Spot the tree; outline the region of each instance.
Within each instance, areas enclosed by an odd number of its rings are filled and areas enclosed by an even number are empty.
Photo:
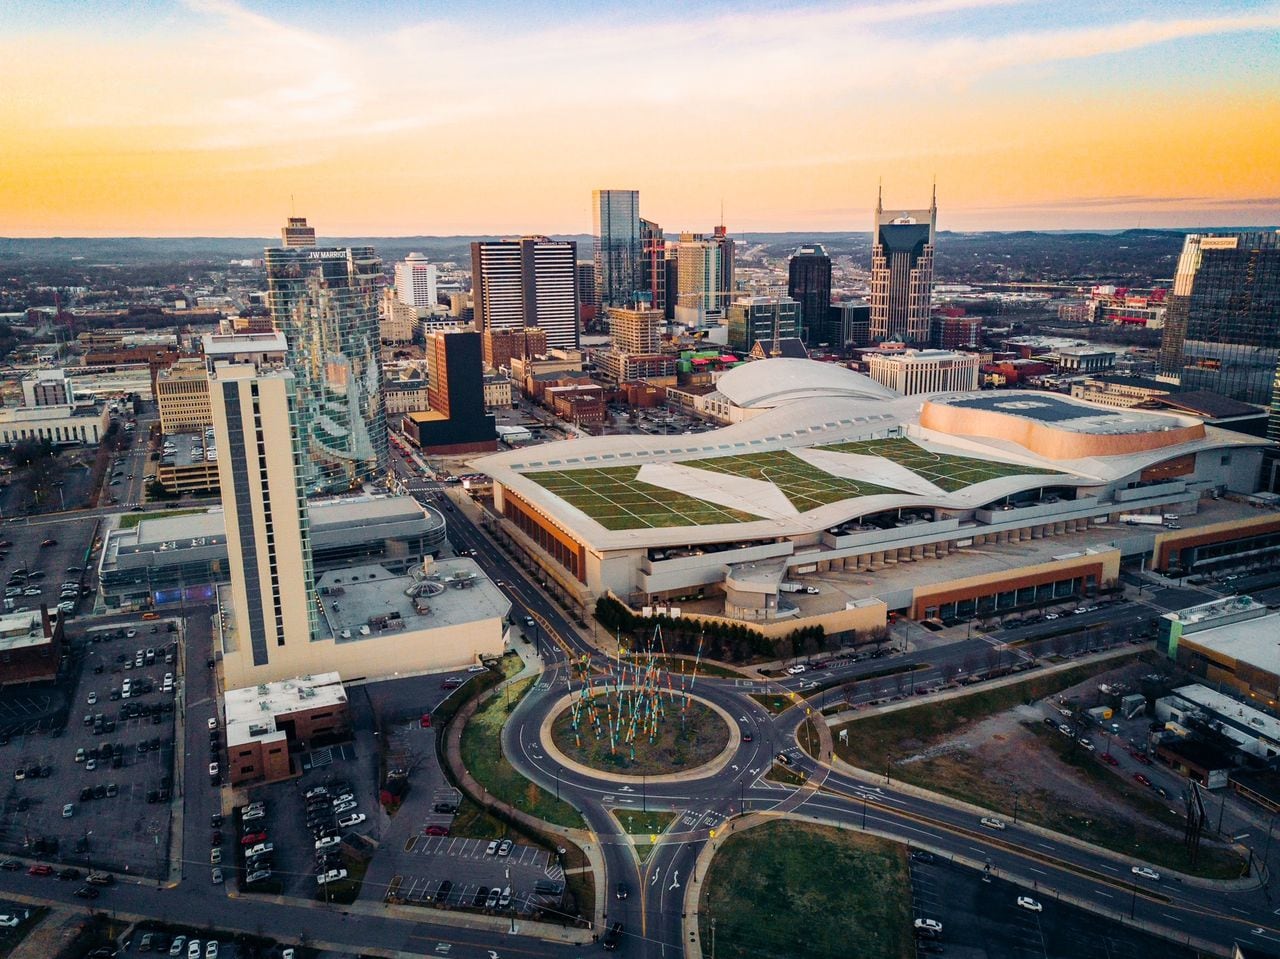
[[[15,466],[30,466],[40,461],[50,458],[53,453],[52,443],[46,438],[21,440],[13,445],[11,457]]]

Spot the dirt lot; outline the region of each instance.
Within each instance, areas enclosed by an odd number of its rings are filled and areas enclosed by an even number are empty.
[[[1124,738],[1117,736],[1110,750],[1118,765],[1109,767],[1098,758],[1108,747],[1097,730],[1085,737],[1095,741],[1092,752],[1057,731],[1056,698],[1076,694],[1090,706],[1099,681],[1129,681],[1131,685],[1151,667],[1140,662],[1099,673],[1031,705],[1016,704],[993,713],[961,705],[952,706],[958,720],[941,733],[916,725],[907,710],[849,724],[851,744],[845,757],[866,768],[883,768],[883,759],[873,766],[870,753],[887,750],[895,777],[975,803],[1035,823],[1172,868],[1219,876],[1239,876],[1242,861],[1230,849],[1205,844],[1198,869],[1192,870],[1183,849],[1180,784],[1169,772],[1142,765],[1128,754]],[[1167,798],[1133,780],[1135,772],[1167,783]],[[880,750],[859,747],[874,741]],[[1055,718],[1054,729],[1044,721]]]

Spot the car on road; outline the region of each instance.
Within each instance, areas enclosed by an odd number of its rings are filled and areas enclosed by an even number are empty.
[[[1095,748],[1094,744],[1086,737],[1080,737],[1077,741],[1080,746],[1089,752],[1093,752]]]
[[[1131,872],[1136,876],[1154,881],[1160,880],[1160,874],[1149,867],[1136,865],[1131,868]]]
[[[786,672],[791,675],[798,675],[804,673],[808,667],[804,664],[796,664],[787,668]]]
[[[1042,904],[1032,898],[1025,896],[1018,896],[1015,903],[1020,907],[1029,911],[1039,913],[1043,911]]]
[[[1061,614],[1054,612],[1051,612],[1044,614],[1043,619],[1046,621],[1052,621],[1060,618]]]
[[[1145,754],[1135,750],[1130,752],[1130,756],[1136,761],[1143,765],[1152,766],[1152,760],[1147,756]]]
[[[52,875],[53,871],[52,867],[46,864],[35,864],[28,868],[28,874],[32,876],[45,876]]]
[[[462,685],[463,681],[457,677],[450,677],[441,683],[441,688],[448,690],[456,689]]]
[[[778,763],[785,766],[789,766],[792,765],[792,760],[786,753],[780,752],[774,757]]]
[[[1107,752],[1099,755],[1100,760],[1111,766],[1118,766],[1119,763],[1117,758],[1111,753]]]
[[[622,882],[616,883],[615,892],[616,899],[623,900],[628,899],[629,893],[629,889],[626,883]]]
[[[911,860],[916,862],[928,864],[935,862],[935,857],[931,853],[921,850],[916,850],[911,853]]]
[[[616,951],[620,946],[624,929],[623,922],[614,922],[607,931],[601,942],[604,949],[610,951]]]
[[[1140,784],[1151,789],[1152,785],[1151,780],[1145,775],[1141,773],[1133,773],[1133,779]]]
[[[99,895],[99,890],[91,886],[82,886],[75,890],[74,895],[79,898],[88,899],[96,899]]]
[[[1007,824],[1001,819],[993,817],[982,817],[980,823],[985,827],[997,830],[1004,830]]]

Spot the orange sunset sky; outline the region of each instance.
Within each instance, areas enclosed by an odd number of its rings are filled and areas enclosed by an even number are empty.
[[[596,187],[639,188],[643,214],[672,231],[709,228],[724,204],[730,230],[866,230],[879,179],[889,206],[923,205],[936,174],[943,230],[1263,225],[1280,222],[1280,4],[1241,2],[1042,3],[1016,0],[929,0],[867,3],[687,2],[366,3],[137,0],[110,4],[63,0],[6,5],[0,15],[6,93],[0,100],[0,235],[271,235],[292,206],[330,236],[591,231],[589,192]]]

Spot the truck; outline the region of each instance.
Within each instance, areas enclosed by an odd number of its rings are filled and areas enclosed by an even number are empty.
[[[1128,525],[1163,525],[1165,522],[1165,518],[1158,514],[1120,514],[1120,521]]]
[[[813,586],[807,586],[799,583],[783,581],[779,585],[779,590],[783,592],[796,593],[817,594],[820,592],[818,588]]]

